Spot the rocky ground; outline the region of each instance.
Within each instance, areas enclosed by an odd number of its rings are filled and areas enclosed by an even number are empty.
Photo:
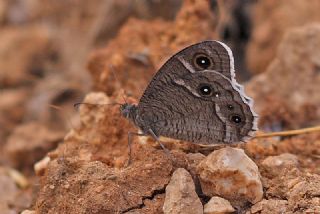
[[[68,1],[64,3],[44,0],[27,1],[7,0],[0,3],[0,149],[0,213],[130,213],[301,213],[320,213],[320,132],[289,137],[261,138],[252,139],[248,143],[231,146],[205,147],[171,139],[161,139],[170,151],[170,156],[150,137],[134,137],[132,151],[132,164],[128,165],[127,131],[138,131],[125,119],[120,117],[119,107],[115,105],[80,105],[78,111],[72,105],[79,101],[102,104],[117,102],[124,103],[123,96],[131,103],[137,103],[146,86],[159,67],[175,52],[188,45],[205,39],[217,39],[225,42],[234,50],[237,72],[237,79],[244,84],[247,94],[255,100],[254,108],[260,116],[259,125],[261,132],[268,132],[303,128],[320,124],[320,28],[319,1],[271,1],[200,1],[186,0],[182,2],[170,0],[152,1]]]

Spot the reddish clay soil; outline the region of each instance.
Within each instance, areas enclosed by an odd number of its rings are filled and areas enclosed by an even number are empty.
[[[172,139],[161,139],[170,152],[169,157],[151,137],[134,137],[132,147],[132,162],[128,167],[128,131],[139,131],[128,121],[120,116],[119,105],[80,105],[79,110],[75,111],[72,104],[81,101],[94,104],[119,103],[137,103],[146,86],[161,65],[175,52],[193,43],[209,39],[224,40],[234,48],[235,19],[232,15],[239,5],[217,1],[218,5],[204,1],[185,0],[181,6],[169,0],[163,1],[172,6],[168,9],[142,1],[138,5],[125,1],[109,3],[79,1],[76,8],[72,0],[63,7],[50,1],[30,5],[7,1],[0,4],[0,23],[1,27],[0,64],[1,75],[0,83],[0,209],[5,213],[17,213],[27,209],[34,213],[162,213],[168,184],[174,171],[179,168],[185,168],[191,175],[195,184],[195,190],[203,205],[211,199],[201,189],[197,167],[200,161],[212,152],[225,146],[205,147]],[[263,132],[297,129],[320,124],[319,97],[320,69],[320,22],[305,26],[298,24],[285,28],[281,27],[292,21],[292,11],[299,7],[296,17],[303,16],[305,25],[318,20],[316,15],[305,16],[300,7],[306,3],[292,4],[293,9],[284,10],[287,1],[270,1],[269,5],[261,2],[251,3],[241,10],[249,9],[252,22],[252,37],[248,39],[247,54],[235,55],[235,60],[245,56],[252,74],[249,81],[244,82],[248,95],[255,99],[255,107],[260,117],[259,126]],[[237,213],[320,213],[320,132],[293,136],[253,139],[246,143],[231,146],[243,149],[259,168],[263,189],[263,199],[256,204],[249,203],[239,206],[233,205]],[[289,153],[298,161],[276,166],[274,157]],[[265,29],[281,29],[281,37],[267,36]],[[14,8],[27,8],[21,17],[13,14]],[[272,20],[258,12],[266,7],[270,10]],[[236,76],[241,80],[247,78],[247,73],[239,71]],[[225,28],[230,30],[232,37],[225,38]],[[272,28],[261,29],[261,23]],[[278,19],[280,12],[287,19]],[[262,44],[271,44],[265,51]],[[67,18],[60,14],[71,13]],[[44,25],[40,25],[40,20],[46,20]]]

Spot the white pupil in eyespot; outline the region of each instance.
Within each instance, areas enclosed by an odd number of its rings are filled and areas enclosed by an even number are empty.
[[[205,60],[201,60],[201,63],[204,64],[207,62]]]

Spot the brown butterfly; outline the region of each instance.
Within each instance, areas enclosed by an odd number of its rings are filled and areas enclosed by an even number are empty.
[[[204,41],[185,48],[173,56],[163,65],[150,82],[137,105],[125,103],[120,108],[121,114],[133,122],[143,133],[138,135],[149,135],[159,142],[159,137],[162,136],[188,141],[198,144],[230,144],[244,141],[253,136],[253,132],[257,130],[257,114],[252,110],[253,101],[244,94],[243,87],[236,82],[234,68],[234,60],[232,52],[228,46],[221,42],[217,41]]]

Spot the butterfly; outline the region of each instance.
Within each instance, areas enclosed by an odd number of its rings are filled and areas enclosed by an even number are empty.
[[[231,49],[225,44],[219,41],[204,41],[185,48],[174,55],[164,64],[154,76],[145,90],[138,104],[137,105],[125,103],[120,106],[120,110],[122,115],[134,123],[143,133],[139,135],[149,135],[159,142],[159,137],[162,136],[191,142],[197,144],[230,144],[245,141],[251,137],[257,129],[257,122],[258,116],[253,110],[253,100],[245,95],[243,87],[235,79],[234,59]]]

